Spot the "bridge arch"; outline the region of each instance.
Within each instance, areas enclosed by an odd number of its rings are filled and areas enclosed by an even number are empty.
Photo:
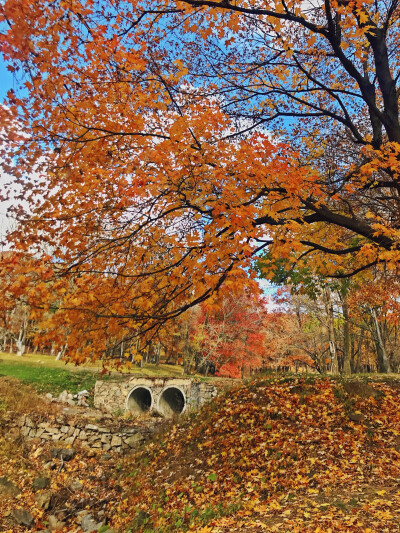
[[[184,412],[187,406],[187,402],[185,394],[181,388],[177,386],[173,385],[169,385],[162,390],[159,397],[157,409],[160,414],[166,417],[170,417],[176,414],[180,414]]]
[[[152,392],[150,388],[146,386],[142,385],[137,385],[130,391],[127,397],[126,404],[126,409],[134,414],[139,415],[147,412],[151,410],[153,406],[154,401]]]

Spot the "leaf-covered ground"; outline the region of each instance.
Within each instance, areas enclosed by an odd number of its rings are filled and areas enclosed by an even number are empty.
[[[392,532],[400,530],[400,390],[398,382],[375,381],[369,384],[358,381],[339,382],[331,379],[309,378],[278,378],[274,380],[260,379],[232,390],[198,413],[174,425],[157,440],[147,444],[135,455],[123,458],[78,449],[75,458],[61,466],[59,460],[49,460],[47,449],[38,443],[28,447],[12,448],[4,434],[1,439],[0,477],[7,476],[22,492],[16,497],[1,496],[0,504],[0,531],[21,532],[27,530],[13,523],[12,510],[19,507],[29,510],[35,518],[34,532],[47,529],[50,514],[65,524],[56,531],[81,532],[80,518],[89,511],[95,520],[109,525],[119,532],[149,531],[250,532],[264,531],[295,532]],[[48,510],[40,507],[40,496],[45,490],[33,491],[33,480],[38,475],[49,476],[52,498]]]
[[[330,379],[302,380],[283,379],[272,382],[261,380],[232,391],[204,410],[200,420],[194,417],[191,422],[173,427],[161,443],[153,443],[141,454],[142,464],[137,471],[138,458],[128,460],[124,469],[133,473],[123,481],[124,489],[131,494],[118,505],[118,512],[126,515],[125,529],[161,531],[244,531],[316,532],[357,531],[392,532],[400,529],[400,396],[398,386],[376,382],[372,386],[348,381],[344,385]],[[135,520],[131,521],[133,508],[138,510]]]
[[[59,442],[43,444],[37,439],[27,442],[23,441],[9,423],[8,410],[12,409],[13,415],[30,414],[45,421],[49,414],[57,415],[62,408],[38,396],[34,389],[7,377],[0,377],[0,533],[8,532],[43,531],[49,529],[66,533],[81,532],[81,518],[86,514],[92,514],[94,522],[108,522],[110,517],[109,504],[120,500],[121,488],[117,482],[119,458],[112,455],[76,447],[76,456],[69,462],[51,456],[51,448],[64,446]],[[14,515],[17,510],[29,512],[35,524],[28,528],[17,524]],[[41,489],[36,485],[38,478],[42,480],[47,479],[49,485]]]

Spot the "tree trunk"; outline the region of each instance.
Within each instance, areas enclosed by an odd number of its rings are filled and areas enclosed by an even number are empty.
[[[155,348],[155,362],[156,366],[158,366],[160,361],[161,345],[161,343],[157,343],[156,347]]]
[[[331,358],[331,370],[333,374],[338,374],[339,370],[338,367],[338,363],[336,345],[334,323],[333,305],[330,291],[327,287],[325,293],[325,306],[327,315],[328,325],[329,347],[330,354]]]
[[[26,339],[25,332],[25,324],[23,323],[20,328],[19,334],[17,340],[16,338],[17,354],[18,356],[22,356],[24,353],[26,348],[25,343],[25,337]]]
[[[149,363],[151,359],[152,342],[150,340],[147,345],[147,349],[143,351],[143,362],[145,363]]]
[[[356,352],[352,354],[353,368],[353,372],[355,373],[359,373],[360,371],[360,366],[362,350],[362,347],[365,331],[364,327],[363,329],[362,327],[358,340]],[[354,340],[353,342],[353,347],[354,345]],[[354,352],[354,347],[353,350]]]
[[[375,332],[374,339],[377,351],[378,367],[378,371],[383,373],[387,373],[392,372],[390,363],[384,344],[382,337],[381,332],[380,326],[377,317],[376,310],[372,308],[371,313],[373,319],[375,328]]]
[[[190,375],[192,371],[193,365],[195,361],[195,350],[191,346],[189,340],[189,327],[186,322],[185,330],[183,333],[183,374]]]
[[[349,312],[347,298],[346,296],[343,296],[342,303],[343,315],[344,319],[343,332],[344,336],[343,359],[343,375],[351,375],[351,346],[350,331]]]
[[[66,344],[62,346],[58,353],[56,357],[56,360],[60,360],[64,357],[67,347],[67,342]]]

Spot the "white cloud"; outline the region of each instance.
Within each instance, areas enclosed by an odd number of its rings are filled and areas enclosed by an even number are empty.
[[[9,200],[0,201],[0,245],[2,249],[8,248],[6,244],[5,246],[6,237],[9,232],[14,229],[17,223],[10,210],[10,208],[16,205],[16,201],[15,197],[11,197]],[[3,173],[0,173],[0,188],[3,192],[6,188],[6,185],[11,182],[11,177]],[[14,187],[15,196],[18,190]]]

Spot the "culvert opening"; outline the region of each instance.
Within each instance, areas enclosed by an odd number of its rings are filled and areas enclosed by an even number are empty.
[[[171,386],[163,390],[160,396],[158,404],[158,410],[161,415],[168,417],[172,416],[175,414],[179,414],[183,412],[186,406],[186,402],[185,397],[183,393],[179,388]]]
[[[149,411],[152,405],[153,400],[151,392],[147,387],[143,387],[139,386],[132,390],[128,398],[127,403],[127,409],[131,412],[135,414],[141,414]]]

